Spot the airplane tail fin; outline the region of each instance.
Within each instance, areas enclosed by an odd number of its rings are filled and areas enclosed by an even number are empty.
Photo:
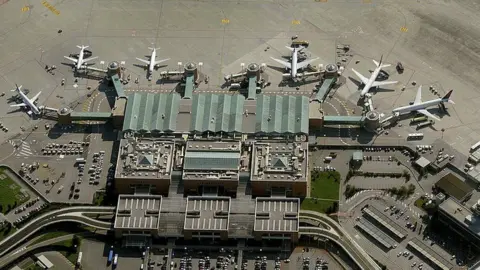
[[[16,88],[11,90],[12,92],[16,91],[20,91],[22,87],[22,85],[18,86],[19,85],[15,84],[16,86]]]
[[[451,94],[452,94],[453,90],[451,90],[441,99],[444,101],[446,101],[450,103],[455,104],[450,98]]]
[[[149,47],[147,48],[153,51],[154,50],[158,50],[161,48],[159,47],[157,48],[153,47]]]
[[[84,49],[89,48],[89,46],[79,45],[75,46],[80,49]]]
[[[291,51],[295,51],[293,50],[295,49],[289,46],[284,46]]]

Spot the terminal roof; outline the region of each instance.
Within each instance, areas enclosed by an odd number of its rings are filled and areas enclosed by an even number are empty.
[[[285,232],[297,232],[299,228],[299,220],[300,200],[297,198],[256,198],[255,215],[255,219],[254,230],[257,231],[280,233]]]
[[[189,196],[187,199],[186,213],[184,227],[185,230],[203,231],[227,231],[229,227],[230,205],[231,197],[205,197]]]
[[[447,214],[459,224],[464,227],[472,233],[478,237],[480,237],[480,217],[475,215],[472,211],[455,200],[451,198],[444,201],[439,205],[439,209],[443,211]]]
[[[158,195],[120,195],[118,201],[115,223],[114,227],[117,229],[146,229],[151,230],[158,229],[158,227],[162,202],[162,196]]]
[[[242,118],[245,97],[241,95],[227,95],[205,94],[198,94],[193,96],[192,112],[191,131],[202,133],[207,131],[212,132],[241,133],[242,131],[242,124],[243,116]]]
[[[448,173],[448,174],[442,177],[435,185],[449,195],[455,198],[460,201],[461,201],[467,197],[474,190],[470,186],[454,174],[452,173]]]
[[[176,93],[167,94],[139,93],[136,93],[129,95],[125,115],[123,127],[124,131],[138,132],[143,133],[160,132],[174,132],[176,129],[177,117],[179,110],[180,95]]]
[[[297,134],[299,133],[308,134],[309,102],[308,96],[282,96],[276,95],[274,96],[260,95],[257,101],[256,126],[256,133],[267,134]]]

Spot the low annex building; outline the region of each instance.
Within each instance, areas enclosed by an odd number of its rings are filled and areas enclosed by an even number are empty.
[[[200,196],[196,197],[189,196],[187,200],[184,228],[184,236],[187,240],[193,237],[202,238],[221,238],[223,241],[228,239],[229,220],[231,197],[204,197]]]
[[[255,208],[255,212],[254,235],[256,240],[269,239],[289,239],[293,242],[298,241],[299,224],[300,198],[256,198]]]
[[[189,196],[185,198],[180,196],[164,197],[157,195],[150,195],[137,194],[133,195],[120,195],[114,225],[115,234],[117,238],[124,238],[124,246],[140,246],[152,238],[197,239],[215,239],[224,240],[231,239],[280,240],[298,241],[299,233],[300,198],[261,197],[253,198],[232,198],[224,196]]]
[[[121,236],[136,235],[147,235],[158,236],[160,213],[162,206],[162,196],[158,195],[119,195],[114,226],[115,233],[117,237]]]

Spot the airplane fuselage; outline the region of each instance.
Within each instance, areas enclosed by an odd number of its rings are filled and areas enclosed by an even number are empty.
[[[35,104],[33,104],[30,100],[22,91],[18,90],[17,92],[18,92],[23,101],[25,105],[29,107],[32,112],[37,115],[40,114],[40,111]]]
[[[438,105],[441,103],[446,102],[448,102],[448,100],[446,100],[439,98],[440,99],[436,99],[419,103],[417,104],[410,105],[397,108],[396,108],[391,112],[396,113],[405,113],[419,110],[426,109],[426,108]]]
[[[155,66],[156,53],[156,49],[154,48],[152,51],[152,52],[151,56],[148,70],[150,74],[154,74],[153,73]]]
[[[368,81],[364,86],[360,94],[362,97],[366,95],[369,91],[372,86],[372,85],[375,81],[381,69],[380,65],[379,67],[375,68],[371,75],[371,76]]]
[[[291,67],[292,65],[291,72],[291,76],[292,78],[296,78],[297,74],[297,69],[298,53],[297,48],[293,48],[295,49],[292,52],[292,58]]]
[[[78,56],[78,61],[76,67],[76,69],[81,69],[83,64],[84,54],[84,48],[81,48],[81,49]]]

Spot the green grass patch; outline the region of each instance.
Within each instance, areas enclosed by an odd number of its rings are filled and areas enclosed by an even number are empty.
[[[5,227],[1,229],[0,230],[0,241],[1,241],[6,238],[10,235],[14,233],[16,230],[15,228],[10,226],[11,227]]]
[[[420,209],[423,209],[423,205],[424,205],[426,201],[424,200],[426,199],[421,198],[417,199],[414,203],[414,205]]]
[[[7,213],[16,207],[24,203],[30,199],[28,193],[21,192],[21,187],[12,179],[5,173],[6,169],[4,168],[0,168],[0,212],[5,214]]]
[[[334,206],[335,202],[330,201],[316,200],[313,198],[306,198],[302,201],[301,205],[301,209],[304,210],[309,210],[324,213],[335,212],[331,210],[335,207]]]
[[[71,234],[71,232],[63,231],[54,231],[52,232],[48,232],[42,235],[35,240],[31,245],[35,245],[36,244],[47,240],[52,239],[66,235]]]
[[[58,246],[65,247],[65,250],[61,250],[60,253],[64,256],[74,265],[75,265],[78,257],[78,251],[80,250],[81,242],[83,238],[80,236],[75,236],[71,239],[67,240],[56,243],[55,246]],[[77,244],[77,248],[74,247],[75,244]]]
[[[337,171],[329,172],[318,172],[314,171],[311,175],[311,190],[310,197],[315,198],[335,200],[339,199],[340,175]]]

